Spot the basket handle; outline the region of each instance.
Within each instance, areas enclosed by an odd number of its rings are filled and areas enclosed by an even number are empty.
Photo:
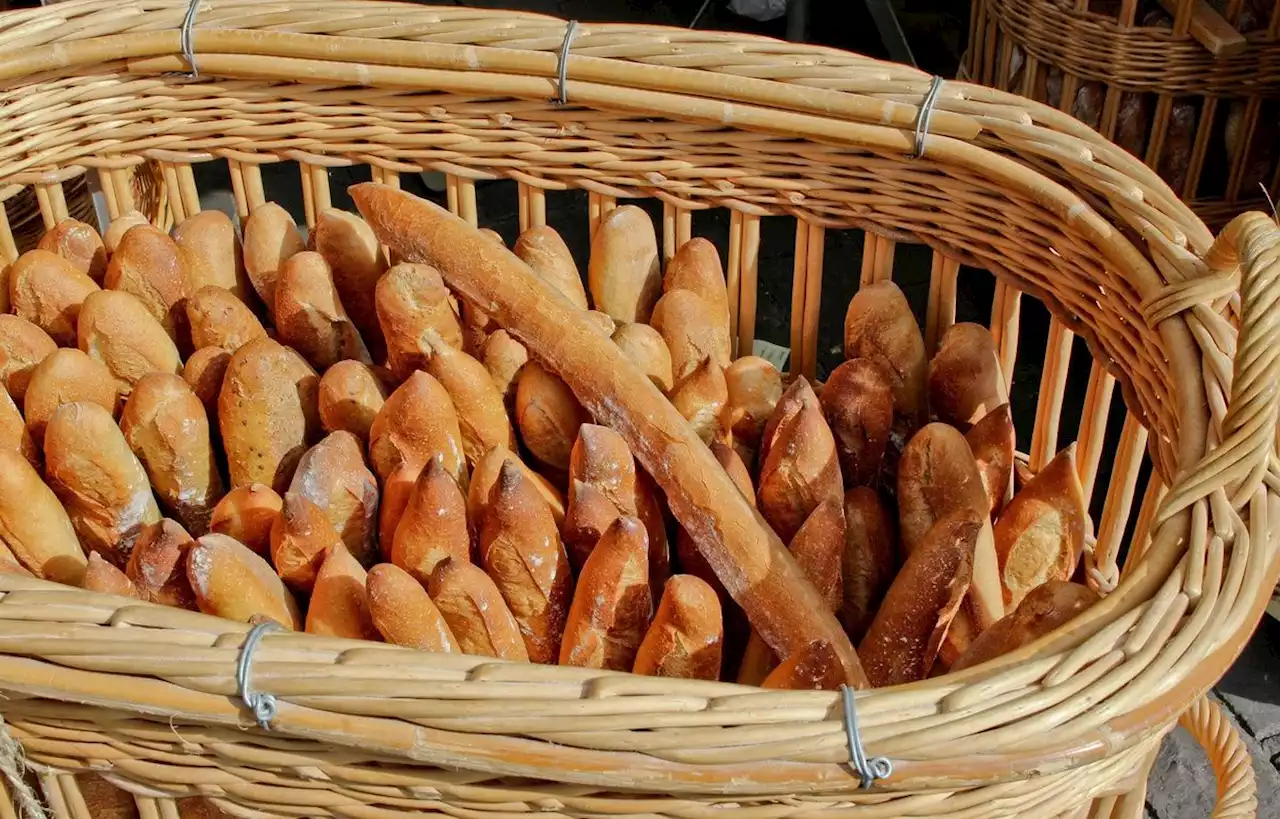
[[[1210,819],[1255,819],[1258,807],[1256,781],[1251,756],[1235,725],[1224,716],[1220,707],[1201,696],[1179,719],[1179,723],[1203,747],[1213,769],[1217,785],[1218,800]]]

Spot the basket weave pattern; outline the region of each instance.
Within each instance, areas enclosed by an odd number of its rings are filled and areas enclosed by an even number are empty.
[[[1073,337],[1083,336],[1093,355],[1078,458],[1085,486],[1107,497],[1088,570],[1107,598],[1063,629],[990,665],[905,687],[858,694],[858,710],[868,753],[892,758],[895,775],[869,792],[858,789],[837,696],[526,665],[292,634],[267,636],[254,655],[254,687],[279,699],[271,732],[258,729],[236,696],[235,669],[245,625],[0,575],[0,711],[51,793],[65,793],[72,772],[98,770],[160,815],[177,815],[170,798],[203,794],[236,816],[391,817],[425,809],[467,818],[544,812],[575,817],[619,814],[701,818],[725,811],[750,819],[832,816],[1133,816],[1158,741],[1237,655],[1280,573],[1273,528],[1280,515],[1280,465],[1275,454],[1280,231],[1262,215],[1238,221],[1217,240],[1150,170],[1065,114],[1007,93],[955,82],[943,86],[922,159],[912,159],[915,123],[930,77],[846,53],[748,37],[630,26],[580,26],[567,63],[569,105],[552,103],[564,22],[539,16],[375,2],[219,0],[202,4],[194,39],[201,79],[185,80],[178,32],[186,2],[74,0],[45,10],[0,15],[0,182],[54,186],[88,169],[113,188],[123,168],[158,161],[175,221],[200,209],[191,163],[227,161],[242,216],[264,201],[261,164],[299,162],[309,222],[330,203],[328,168],[369,164],[374,180],[395,184],[403,171],[445,172],[451,208],[476,222],[476,180],[515,179],[523,227],[545,222],[547,197],[570,187],[589,190],[592,221],[626,197],[661,198],[667,254],[690,235],[694,210],[728,207],[732,215],[727,271],[739,351],[751,349],[762,220],[798,219],[792,303],[792,370],[813,376],[823,276],[855,276],[822,253],[826,230],[867,230],[862,283],[889,277],[898,242],[927,243],[934,251],[926,336],[932,344],[953,319],[960,264],[984,267],[999,277],[991,321],[1007,372],[1014,372],[1022,293],[1043,301],[1053,314],[1029,462],[1037,470],[1072,432],[1058,430]],[[1203,704],[1186,721],[1210,743],[1225,785],[1220,817],[1251,816],[1252,777],[1237,740]],[[1118,382],[1129,407],[1109,484],[1095,487],[1112,393]],[[1149,452],[1155,476],[1137,499],[1138,471]],[[1129,521],[1137,526],[1123,571],[1118,563]]]

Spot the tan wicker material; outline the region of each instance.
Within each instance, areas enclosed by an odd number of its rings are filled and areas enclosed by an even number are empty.
[[[1161,738],[1239,654],[1280,573],[1273,528],[1280,517],[1280,476],[1275,449],[1280,230],[1258,213],[1240,220],[1217,241],[1152,171],[1064,113],[1007,93],[956,82],[942,86],[923,158],[912,160],[915,120],[931,79],[918,71],[836,51],[740,35],[616,25],[580,25],[567,62],[567,106],[551,102],[565,22],[527,14],[339,0],[206,0],[193,37],[202,79],[187,81],[178,35],[186,0],[76,1],[0,17],[0,175],[8,185],[61,184],[88,168],[110,181],[142,159],[160,162],[175,220],[200,209],[191,163],[227,162],[241,214],[263,203],[262,164],[299,162],[309,221],[331,201],[328,168],[370,164],[374,180],[397,184],[400,172],[443,171],[452,209],[477,222],[476,180],[515,179],[522,227],[545,222],[548,196],[572,187],[590,191],[587,219],[596,221],[623,197],[661,198],[666,252],[691,235],[694,210],[731,210],[728,274],[739,351],[754,341],[762,223],[798,220],[791,316],[794,373],[815,374],[823,281],[856,273],[822,253],[827,230],[867,230],[862,283],[891,277],[898,242],[927,243],[934,251],[926,333],[932,344],[953,320],[970,264],[998,275],[992,323],[1008,373],[1015,373],[1023,293],[1054,312],[1028,462],[1035,470],[1077,432],[1082,481],[1105,501],[1087,571],[1106,599],[1055,634],[986,666],[899,688],[859,693],[857,703],[867,754],[892,758],[894,775],[865,792],[850,767],[838,694],[755,689],[494,661],[292,634],[267,634],[254,654],[252,687],[278,698],[271,732],[260,730],[236,695],[235,670],[246,625],[0,575],[0,709],[62,819],[77,818],[75,774],[94,770],[137,796],[142,817],[178,816],[175,797],[206,796],[234,816],[386,819],[425,810],[471,819],[525,815],[772,819],[831,817],[1140,817],[1144,778]],[[1198,707],[1185,719],[1207,743],[1224,787],[1220,817],[1252,815],[1247,754],[1212,709]],[[1064,387],[1076,334],[1094,354],[1081,429],[1061,428]],[[1096,480],[1116,383],[1128,407],[1108,483]],[[1119,565],[1129,522],[1136,521],[1128,560]],[[1143,489],[1138,472],[1149,457],[1155,476]]]
[[[1160,25],[1139,15],[1140,3],[1103,0],[975,0],[965,72],[967,78],[1047,102],[1073,113],[1156,168],[1210,226],[1220,226],[1245,209],[1268,209],[1265,187],[1273,199],[1280,188],[1280,151],[1274,146],[1280,133],[1280,3],[1275,3],[1268,19],[1258,19],[1268,2],[1216,1],[1228,22],[1249,25],[1244,51],[1232,55],[1212,53],[1194,37],[1193,12],[1205,0],[1168,0],[1163,4],[1173,13]]]

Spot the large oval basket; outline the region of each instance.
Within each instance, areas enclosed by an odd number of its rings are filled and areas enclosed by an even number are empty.
[[[176,798],[203,795],[234,816],[390,818],[426,810],[469,819],[528,815],[775,819],[810,817],[1139,816],[1143,780],[1160,739],[1233,661],[1258,619],[1280,572],[1274,537],[1280,491],[1276,454],[1280,232],[1259,213],[1237,220],[1217,241],[1150,169],[1063,114],[1017,96],[962,83],[943,83],[930,118],[919,117],[933,82],[918,71],[849,54],[746,36],[629,26],[581,25],[530,15],[347,0],[207,0],[198,4],[191,41],[199,76],[183,53],[184,0],[74,0],[45,9],[0,15],[0,185],[61,185],[69,169],[100,174],[106,190],[134,163],[160,162],[175,219],[200,209],[194,164],[227,168],[242,216],[264,201],[264,165],[298,162],[308,218],[330,204],[332,169],[357,165],[387,184],[424,169],[446,173],[453,210],[477,221],[477,181],[514,179],[522,226],[541,223],[562,191],[585,188],[584,225],[628,197],[659,198],[668,254],[709,208],[729,210],[727,264],[739,351],[752,349],[761,254],[795,252],[790,318],[793,372],[815,374],[821,306],[841,311],[854,285],[892,276],[894,252],[932,254],[926,333],[932,345],[983,268],[997,276],[991,322],[1008,372],[1041,374],[1034,435],[1024,443],[1032,470],[1077,432],[1082,480],[1102,507],[1087,572],[1105,600],[1042,641],[985,666],[900,688],[858,693],[857,711],[866,752],[892,760],[893,774],[865,791],[853,769],[840,697],[525,665],[300,635],[268,635],[253,654],[251,687],[275,695],[278,711],[264,730],[236,694],[245,625],[0,575],[0,711],[61,817],[89,816],[72,775],[94,770],[135,795],[144,816],[177,816]],[[1249,761],[1210,707],[1199,704],[1186,721],[1211,743],[1224,780],[1220,816],[1251,814]],[[1052,313],[1043,360],[1018,362],[1025,293]],[[865,232],[862,275],[824,247],[846,229]],[[1080,422],[1063,416],[1064,384],[1076,374],[1089,385]],[[0,771],[16,774],[12,743],[0,743]],[[1117,445],[1106,434],[1116,384],[1125,408],[1112,416]],[[1071,364],[1077,337],[1093,356]],[[782,224],[787,247],[768,246]]]

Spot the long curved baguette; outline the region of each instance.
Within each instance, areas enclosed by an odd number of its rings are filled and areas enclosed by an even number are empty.
[[[597,421],[613,428],[624,438],[639,462],[665,491],[674,516],[691,536],[733,598],[743,607],[754,626],[779,656],[789,656],[811,640],[828,639],[837,652],[850,684],[865,688],[868,681],[848,637],[780,540],[744,498],[712,454],[661,392],[587,318],[514,256],[438,206],[386,186],[364,182],[349,189],[357,205],[377,235],[401,259],[434,265],[449,285],[488,314],[564,380]]]

